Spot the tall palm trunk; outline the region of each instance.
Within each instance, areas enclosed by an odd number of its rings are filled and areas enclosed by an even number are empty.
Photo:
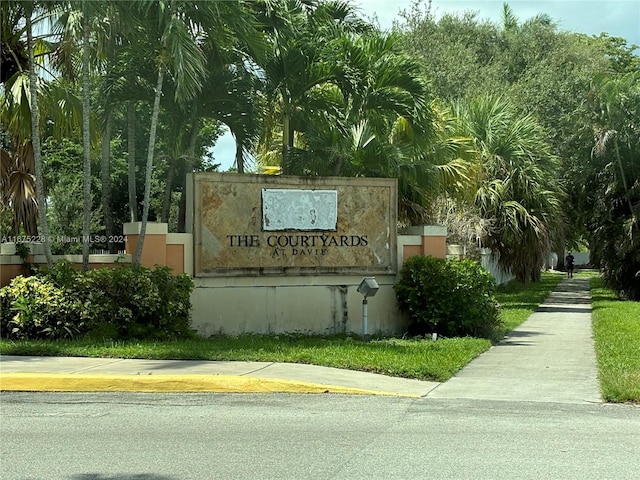
[[[337,177],[338,176],[340,176],[344,160],[342,156],[339,156],[336,161],[334,168],[333,175]]]
[[[141,225],[139,238],[133,264],[139,266],[141,258],[146,231],[150,202],[150,193],[152,172],[156,132],[159,114],[163,82],[165,71],[165,66],[161,65],[158,71],[158,75],[151,121],[145,177],[145,183],[143,213],[141,221]]]
[[[199,124],[198,120],[197,105],[194,106],[192,110],[191,129],[187,153],[185,160],[185,173],[188,174],[193,172],[193,168],[195,157],[195,152],[197,141]],[[178,217],[178,232],[186,232],[186,176],[182,180],[183,186],[180,199]]]
[[[235,161],[237,168],[237,173],[245,173],[244,164],[244,158],[243,154],[244,146],[244,136],[238,133],[235,137],[236,146]]]
[[[92,210],[91,199],[91,173],[90,144],[90,90],[89,67],[89,25],[86,5],[86,1],[83,1],[83,15],[82,19],[83,35],[82,64],[82,85],[83,149],[84,153],[83,184],[83,244],[82,248],[83,266],[83,272],[88,269],[90,239],[91,217]]]
[[[178,221],[177,232],[182,233],[186,233],[186,179],[185,177],[183,190],[181,194],[179,202]]]
[[[38,206],[38,214],[40,225],[40,234],[44,240],[44,250],[47,263],[50,268],[53,264],[50,241],[50,235],[46,215],[46,196],[44,192],[44,186],[43,171],[39,130],[39,117],[37,93],[37,78],[35,70],[34,45],[31,17],[33,10],[34,2],[31,2],[30,6],[27,10],[26,15],[27,45],[29,60],[29,85],[31,104],[31,122],[32,142],[35,168],[36,184],[36,191]]]
[[[102,189],[102,204],[107,240],[108,249],[110,253],[115,253],[115,246],[112,241],[114,234],[113,217],[112,210],[111,173],[110,148],[111,134],[112,112],[109,110],[106,115],[104,129],[102,135],[101,177]]]
[[[289,155],[293,146],[294,133],[291,124],[291,119],[289,111],[290,111],[291,105],[287,98],[283,98],[283,124],[282,155],[282,174],[287,174],[289,170]]]
[[[168,223],[170,207],[171,207],[171,196],[176,170],[176,159],[171,160],[168,168],[163,199],[162,211],[161,216],[161,221],[164,223]]]
[[[614,144],[617,162],[619,168],[622,181],[628,206],[632,217],[635,215],[633,205],[629,194],[629,190],[627,180],[623,166],[619,148],[618,140],[616,136],[614,136]]]
[[[128,102],[128,191],[130,218],[131,222],[138,222],[138,211],[136,185],[136,141],[135,137],[136,127],[136,103],[133,99]]]

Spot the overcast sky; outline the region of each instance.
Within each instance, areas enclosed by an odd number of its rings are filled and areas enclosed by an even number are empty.
[[[560,30],[596,35],[605,32],[611,36],[624,37],[628,44],[640,45],[640,0],[512,0],[508,2],[520,23],[540,13],[546,13],[557,23]],[[432,10],[437,18],[446,13],[473,11],[478,12],[478,17],[499,23],[501,19],[503,0],[432,0]],[[363,17],[370,18],[375,16],[383,29],[391,29],[394,20],[399,20],[398,13],[403,10],[409,10],[415,0],[351,0],[351,3],[358,7]],[[228,134],[219,139],[214,149],[215,161],[222,164],[220,171],[226,171],[234,164],[235,144],[233,138]],[[429,0],[422,0],[424,6]],[[640,55],[640,50],[635,51]]]
[[[547,13],[558,25],[560,30],[570,31],[596,35],[605,32],[612,36],[626,37],[628,44],[640,45],[640,0],[512,0],[507,2],[516,16],[521,22],[541,13]],[[437,18],[443,14],[468,11],[478,12],[479,19],[488,19],[494,22],[500,22],[504,0],[432,0],[432,8]],[[359,8],[364,16],[377,15],[381,28],[390,28],[401,10],[409,10],[414,0],[350,0]],[[429,0],[422,0],[424,6]]]

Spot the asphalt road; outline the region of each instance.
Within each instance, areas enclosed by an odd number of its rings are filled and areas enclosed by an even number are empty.
[[[368,396],[271,394],[265,395],[243,394],[40,393],[1,393],[0,398],[0,476],[3,480],[62,479],[80,480],[271,479],[596,479],[632,479],[640,476],[640,407],[602,404],[578,404]]]

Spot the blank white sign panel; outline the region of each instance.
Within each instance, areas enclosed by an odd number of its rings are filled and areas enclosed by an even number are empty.
[[[337,231],[337,190],[266,189],[262,189],[262,226],[264,231],[293,230],[316,230]]]

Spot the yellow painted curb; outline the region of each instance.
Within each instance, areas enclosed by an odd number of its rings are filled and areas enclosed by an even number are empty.
[[[224,375],[146,375],[87,374],[1,373],[0,378],[0,391],[32,391],[65,392],[180,392],[188,393],[201,392],[236,393],[327,393],[418,397],[418,395],[406,395],[394,393],[286,380]]]

